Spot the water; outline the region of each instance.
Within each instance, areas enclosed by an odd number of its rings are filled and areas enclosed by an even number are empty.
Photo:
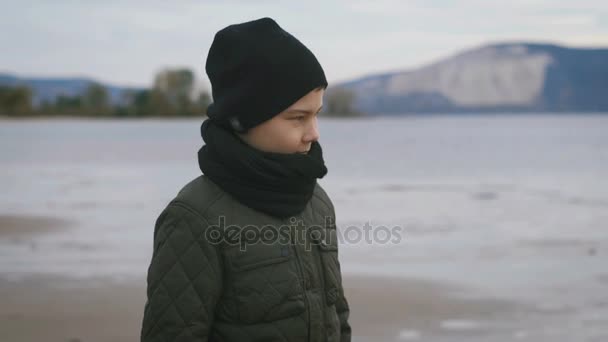
[[[400,228],[398,243],[368,243],[359,239],[343,240],[340,252],[343,272],[430,279],[461,285],[471,289],[465,296],[507,298],[523,301],[537,307],[539,314],[532,319],[543,331],[514,330],[512,339],[554,340],[555,335],[567,340],[590,340],[607,332],[599,327],[608,325],[608,115],[565,115],[500,115],[440,116],[338,120],[325,118],[320,121],[321,141],[329,174],[320,181],[335,203],[339,230],[357,232],[367,221],[375,232],[381,225]],[[200,174],[195,155],[202,142],[199,133],[200,120],[91,121],[83,120],[35,120],[31,121],[0,121],[0,214],[51,216],[71,219],[75,224],[63,232],[38,236],[0,239],[0,274],[12,277],[41,273],[83,278],[110,276],[121,280],[144,277],[151,253],[154,221],[166,204],[183,185]],[[449,321],[444,329],[466,329],[481,323]],[[417,333],[405,330],[401,339],[416,339]]]

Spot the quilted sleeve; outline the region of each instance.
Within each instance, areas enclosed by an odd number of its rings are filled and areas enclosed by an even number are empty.
[[[345,298],[340,264],[338,256],[338,269],[340,272],[339,276],[340,280],[340,287],[338,290],[338,298],[336,302],[336,310],[339,317],[340,324],[341,328],[341,342],[350,342],[352,337],[352,333],[350,324],[348,320],[350,315],[350,310],[348,300]],[[336,224],[336,218],[335,209],[330,199],[330,207],[334,226]]]
[[[336,303],[336,311],[338,315],[340,323],[341,329],[341,342],[351,342],[352,333],[350,324],[348,320],[350,315],[350,310],[348,301],[344,294],[344,290],[343,286],[341,269],[338,255],[338,267],[339,273],[338,277],[340,278],[339,284],[340,284],[338,291],[338,297]],[[335,227],[336,221],[335,210],[333,204],[330,199],[330,207],[332,223]]]
[[[153,252],[147,275],[147,300],[145,305],[141,333],[141,342],[200,342],[207,341],[212,329],[215,307],[222,288],[222,261],[218,246],[211,243],[205,238],[205,230],[209,225],[202,217],[182,203],[170,203],[158,218],[155,225]]]
[[[338,315],[340,321],[341,331],[341,342],[350,342],[352,333],[351,331],[351,327],[348,320],[349,319],[350,311],[348,302],[344,294],[344,290],[341,284],[338,293],[339,294],[338,298],[336,302],[336,311]],[[342,277],[340,273],[340,278]],[[342,282],[339,283],[342,284]]]

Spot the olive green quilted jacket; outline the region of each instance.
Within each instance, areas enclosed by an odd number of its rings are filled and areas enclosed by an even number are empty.
[[[159,215],[155,225],[153,253],[147,276],[147,295],[141,332],[141,341],[150,342],[254,341],[350,341],[349,307],[343,291],[338,253],[334,207],[324,190],[317,184],[313,197],[303,212],[296,216],[286,219],[275,218],[242,205],[203,175],[187,184]],[[236,244],[238,235],[217,235],[230,226],[233,233],[244,230],[247,225],[257,227],[291,227],[288,234],[281,230],[282,240],[265,240],[259,243],[259,236],[250,241],[253,235],[242,234]],[[310,234],[311,238],[301,238],[315,229],[321,234]]]

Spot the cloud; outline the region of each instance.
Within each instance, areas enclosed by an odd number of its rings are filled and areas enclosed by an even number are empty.
[[[608,12],[608,1],[581,0],[577,2],[557,0],[513,0],[505,3],[482,0],[463,0],[456,2],[441,0],[388,0],[366,1],[347,0],[298,2],[258,1],[232,0],[227,2],[190,0],[175,2],[156,0],[128,2],[113,0],[79,2],[74,0],[42,1],[24,1],[4,4],[0,17],[0,30],[10,33],[0,36],[3,52],[0,56],[0,64],[4,70],[20,73],[47,75],[87,75],[121,84],[144,85],[151,83],[154,72],[166,65],[190,67],[204,79],[204,60],[216,32],[227,25],[269,15],[311,48],[323,63],[329,79],[335,81],[384,70],[406,69],[428,63],[466,48],[500,40],[519,40],[546,41],[579,46],[608,46],[608,23],[605,19]]]

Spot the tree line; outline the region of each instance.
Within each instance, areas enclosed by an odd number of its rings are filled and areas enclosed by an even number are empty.
[[[208,90],[197,90],[194,74],[190,69],[163,69],[155,75],[152,87],[143,90],[122,92],[120,101],[111,101],[108,89],[101,84],[92,82],[88,85],[82,94],[70,96],[66,95],[59,95],[52,101],[44,101],[38,104],[33,103],[33,91],[24,85],[10,86],[0,86],[0,115],[15,117],[42,116],[73,116],[108,117],[192,117],[205,115],[206,108],[212,100]],[[353,109],[354,96],[352,92],[341,89],[334,89],[326,94],[324,115],[333,116],[351,116],[360,114]]]

